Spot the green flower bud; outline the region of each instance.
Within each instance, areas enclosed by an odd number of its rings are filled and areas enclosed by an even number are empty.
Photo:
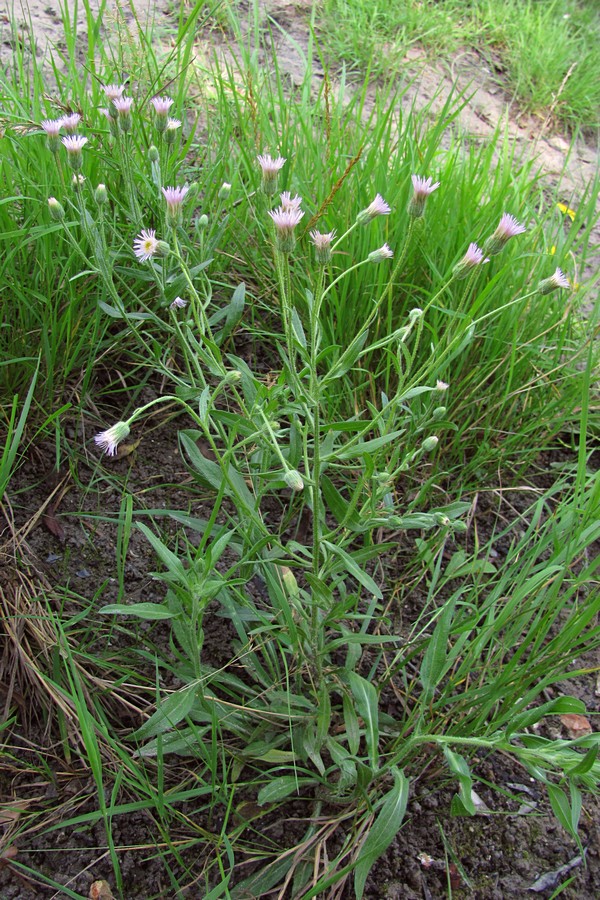
[[[54,197],[50,197],[48,200],[48,205],[51,217],[56,221],[62,221],[65,217],[65,211],[61,203]]]
[[[427,437],[422,443],[421,447],[424,452],[429,452],[433,451],[436,447],[439,441],[438,436],[432,435],[434,436]]]
[[[151,163],[157,163],[159,160],[159,152],[156,146],[152,145],[148,151],[148,157]]]
[[[284,480],[287,486],[295,492],[301,492],[304,488],[304,483],[298,471],[296,470],[287,470],[284,475]]]
[[[107,190],[105,185],[101,183],[97,187],[95,191],[95,199],[96,203],[100,206],[105,204],[108,200]]]

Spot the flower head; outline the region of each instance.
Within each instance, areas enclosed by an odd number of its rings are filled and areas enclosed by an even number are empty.
[[[165,125],[164,132],[164,138],[166,143],[170,144],[174,143],[177,131],[180,127],[181,129],[182,121],[174,118],[168,118]]]
[[[178,296],[174,299],[170,305],[170,307],[172,310],[184,308],[187,306],[188,301]]]
[[[223,182],[219,190],[218,195],[219,200],[227,200],[230,195],[232,187],[231,183]]]
[[[257,160],[262,172],[262,178],[261,187],[264,193],[271,197],[277,193],[278,178],[279,172],[287,160],[281,156],[274,159],[269,154],[257,155]]]
[[[378,193],[368,207],[360,212],[357,217],[357,222],[363,225],[366,225],[375,218],[379,216],[388,215],[391,213],[391,208],[379,193]]]
[[[125,89],[125,85],[109,84],[102,87],[109,104],[115,103],[114,101],[122,97],[123,93]]]
[[[42,121],[41,126],[47,136],[58,136],[61,128],[63,124],[63,118],[55,120],[46,120]]]
[[[73,170],[77,170],[81,168],[83,163],[82,150],[83,146],[89,141],[86,137],[78,135],[70,135],[61,140],[67,151],[69,164]]]
[[[557,267],[553,275],[548,278],[541,280],[538,286],[538,292],[541,294],[548,294],[558,289],[571,290],[571,285],[567,278],[560,268]]]
[[[167,206],[167,219],[170,224],[180,224],[182,220],[182,212],[183,202],[189,189],[188,185],[179,187],[170,187],[162,188],[162,192],[165,198]]]
[[[280,194],[281,208],[285,211],[292,210],[296,210],[300,209],[302,201],[298,194],[292,198],[290,192],[284,192]]]
[[[393,252],[390,248],[386,242],[382,247],[368,254],[368,259],[370,262],[377,263],[381,262],[386,259],[389,259],[393,257]]]
[[[127,133],[131,131],[132,127],[132,121],[131,110],[134,102],[132,98],[124,97],[118,97],[113,102],[113,106],[117,113],[119,127],[123,133]]]
[[[76,131],[81,121],[82,116],[78,113],[71,113],[71,114],[63,116],[60,121],[63,127],[68,134],[74,134]]]
[[[517,221],[515,217],[505,212],[501,217],[500,221],[493,235],[484,243],[484,252],[491,256],[496,255],[501,251],[510,239],[526,231],[526,228]]]
[[[299,209],[284,209],[283,206],[275,210],[269,212],[276,229],[277,241],[278,249],[284,253],[289,253],[294,249],[296,242],[294,230],[305,214]]]
[[[150,99],[155,111],[155,125],[158,132],[161,133],[165,132],[167,128],[169,111],[174,102],[171,98],[164,96],[166,97],[155,97]]]
[[[134,241],[133,248],[135,256],[141,261],[144,262],[152,258],[157,253],[159,242],[156,236],[155,230],[151,229],[147,230],[143,229]]]
[[[103,432],[95,436],[94,440],[97,446],[109,456],[113,456],[116,454],[118,445],[122,440],[126,439],[130,432],[129,426],[127,422],[120,421],[110,428]]]
[[[577,212],[571,208],[566,204],[560,202],[556,204],[556,208],[562,213],[567,216],[574,222]]]
[[[158,116],[165,117],[169,114],[170,109],[174,102],[175,101],[167,96],[163,97],[152,97],[151,102],[157,115]]]
[[[453,272],[455,277],[460,279],[465,277],[470,273],[472,269],[483,263],[489,262],[489,258],[484,258],[483,250],[475,243],[471,242],[464,256],[454,268]]]
[[[449,387],[448,383],[438,379],[436,382],[436,390],[443,392],[447,391],[448,387]]]
[[[330,262],[332,255],[331,244],[335,236],[335,230],[328,233],[321,233],[316,230],[310,231],[310,236],[315,248],[315,254],[317,261],[320,265],[324,265]]]
[[[427,198],[440,186],[440,182],[433,182],[431,177],[426,179],[420,176],[412,174],[411,178],[413,187],[413,195],[409,204],[408,211],[409,215],[418,218],[423,216]]]
[[[57,120],[46,120],[42,121],[41,126],[46,135],[49,149],[54,153],[58,152],[60,146],[59,135],[63,122],[62,118]]]

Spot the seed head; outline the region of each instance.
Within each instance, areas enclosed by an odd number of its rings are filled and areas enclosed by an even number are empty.
[[[51,216],[55,221],[62,221],[65,216],[65,211],[61,203],[54,197],[48,197],[48,205]]]
[[[165,125],[164,131],[164,139],[167,144],[171,144],[174,143],[178,130],[182,124],[181,120],[173,118],[168,118]]]

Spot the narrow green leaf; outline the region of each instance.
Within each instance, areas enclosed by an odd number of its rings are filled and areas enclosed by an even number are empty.
[[[347,676],[350,688],[355,699],[358,713],[363,719],[365,727],[365,737],[371,765],[375,770],[378,766],[378,749],[379,739],[378,716],[378,697],[376,687],[355,672],[349,672]]]
[[[110,604],[103,607],[98,610],[101,614],[113,614],[130,615],[147,620],[158,620],[174,618],[175,614],[166,609],[163,605],[157,603],[147,602],[132,604]]]
[[[370,576],[365,572],[360,567],[350,554],[346,552],[343,548],[328,541],[322,541],[322,544],[333,554],[343,561],[349,575],[353,576],[367,591],[378,599],[383,599],[383,595],[380,589]]]
[[[143,740],[156,736],[174,727],[187,716],[193,707],[198,689],[196,685],[191,685],[168,696],[165,700],[161,702],[154,714],[132,735],[132,739]]]
[[[298,778],[293,775],[285,775],[273,779],[261,788],[258,794],[257,801],[260,806],[262,806],[282,800],[294,793],[297,793],[300,788],[315,783],[314,779],[308,778]]]
[[[186,571],[180,559],[143,523],[137,523],[137,527],[144,535],[151,544],[160,559],[166,567],[169,572],[183,584],[187,584]]]

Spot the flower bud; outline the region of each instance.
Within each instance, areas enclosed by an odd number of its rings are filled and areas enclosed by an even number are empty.
[[[284,475],[284,481],[289,488],[296,492],[302,491],[304,488],[304,483],[298,471],[296,470],[287,470]]]
[[[159,152],[157,146],[151,145],[148,150],[148,157],[151,163],[157,163],[159,160]]]
[[[100,206],[105,204],[108,200],[107,190],[105,184],[99,183],[95,191],[95,199],[96,203]]]
[[[224,181],[218,193],[218,198],[221,200],[227,200],[231,192],[231,184]]]
[[[451,520],[445,514],[439,513],[434,514],[435,521],[438,526],[447,527],[451,525]]]
[[[236,384],[240,382],[242,378],[242,373],[238,370],[235,369],[228,372],[225,378],[226,383],[231,384]]]
[[[429,452],[433,451],[436,447],[439,441],[437,436],[433,435],[426,438],[422,443],[421,447],[424,452]]]
[[[408,318],[411,326],[423,316],[423,310],[419,308],[414,308],[409,311]]]
[[[209,222],[208,216],[205,214],[203,214],[197,218],[197,227],[201,229],[205,229],[208,226]]]
[[[157,256],[164,258],[170,254],[171,250],[170,246],[167,242],[163,240],[159,240],[156,245],[156,250],[155,252]]]
[[[61,203],[54,197],[50,197],[48,200],[48,205],[51,216],[53,220],[58,221],[62,221],[65,217],[65,211]]]
[[[439,406],[434,409],[432,415],[434,420],[438,420],[443,419],[446,414],[447,410],[446,406]]]

